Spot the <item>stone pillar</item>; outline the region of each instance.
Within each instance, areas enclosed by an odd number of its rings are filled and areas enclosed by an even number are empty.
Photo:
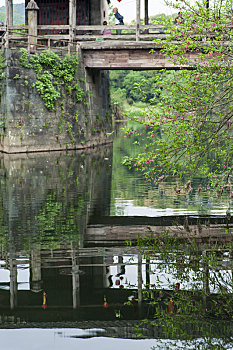
[[[139,41],[140,39],[140,0],[136,0],[136,41]]]
[[[39,8],[34,0],[30,0],[30,1],[27,6],[26,10],[28,11],[28,50],[32,53],[34,53],[36,51],[37,45],[37,12],[39,9]]]

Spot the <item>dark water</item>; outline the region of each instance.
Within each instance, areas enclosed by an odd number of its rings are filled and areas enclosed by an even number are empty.
[[[177,282],[168,270],[159,271],[160,258],[156,256],[152,259],[141,258],[135,247],[127,248],[123,246],[125,235],[109,238],[104,236],[99,223],[103,217],[126,216],[151,216],[193,214],[224,214],[232,202],[225,192],[220,198],[217,193],[198,193],[197,188],[201,180],[197,178],[193,184],[193,190],[188,194],[184,193],[176,194],[176,180],[167,180],[163,183],[156,185],[146,183],[140,175],[120,165],[122,156],[132,151],[129,140],[119,136],[112,146],[103,147],[82,152],[58,152],[22,155],[1,155],[0,210],[0,325],[1,349],[94,349],[137,349],[178,348],[177,342],[172,339],[168,340],[158,327],[154,329],[145,326],[147,339],[136,339],[135,325],[141,317],[153,317],[154,310],[143,306],[143,302],[135,299],[142,298],[142,290],[146,288],[152,289],[158,287],[157,279],[158,275],[161,281],[158,289],[168,290],[171,283]],[[227,254],[220,259],[225,263],[224,269],[219,269],[222,281],[229,284],[229,292],[232,293],[232,271],[231,260]],[[194,270],[188,284],[186,280],[181,283],[181,290],[190,290],[195,280]],[[100,229],[99,236],[91,231],[90,226]],[[212,293],[218,293],[217,287],[213,285],[209,287]]]

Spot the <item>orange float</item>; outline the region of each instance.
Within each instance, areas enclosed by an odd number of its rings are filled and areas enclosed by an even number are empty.
[[[104,308],[108,308],[109,305],[108,305],[105,295],[104,297],[104,302],[103,306]]]
[[[174,313],[174,302],[171,298],[168,304],[168,312],[172,314]]]
[[[42,308],[45,310],[47,307],[47,303],[45,302],[47,302],[46,298],[47,300],[47,296],[45,292],[43,292],[43,299]]]

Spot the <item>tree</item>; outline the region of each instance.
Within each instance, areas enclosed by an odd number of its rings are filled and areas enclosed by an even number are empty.
[[[161,92],[161,101],[155,109],[150,109],[144,120],[139,120],[144,129],[144,136],[147,140],[147,144],[136,158],[125,157],[124,164],[143,172],[148,179],[157,181],[161,176],[169,175],[178,177],[200,175],[206,177],[211,184],[225,185],[229,187],[233,166],[232,120],[233,114],[233,98],[232,94],[233,80],[232,40],[233,36],[231,2],[227,0],[214,3],[209,9],[205,0],[198,1],[193,5],[187,1],[178,0],[169,4],[182,12],[183,21],[178,25],[173,25],[171,18],[163,19],[167,36],[166,40],[156,40],[155,44],[162,45],[162,53],[179,66],[179,71],[168,74],[166,78],[159,79],[152,92],[154,96]],[[139,83],[138,87],[143,93],[143,88]],[[195,56],[195,62],[190,58]]]

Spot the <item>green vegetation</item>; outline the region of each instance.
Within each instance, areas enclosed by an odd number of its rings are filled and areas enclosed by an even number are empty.
[[[18,4],[13,4],[13,24],[16,25],[25,24],[25,3],[22,3]],[[4,22],[5,18],[5,6],[1,6],[0,9],[0,22]]]
[[[32,86],[36,88],[37,91],[42,98],[47,109],[51,111],[55,109],[56,103],[62,96],[63,90],[69,97],[74,96],[77,103],[81,102],[84,96],[84,92],[80,85],[76,75],[78,68],[78,63],[79,63],[77,55],[66,55],[64,59],[62,59],[52,51],[46,50],[41,53],[30,56],[29,55],[26,49],[22,48],[21,51],[20,63],[22,67],[34,69],[36,74],[36,82]]]
[[[233,34],[229,27],[231,23],[231,5],[229,1],[217,3],[211,10],[206,9],[206,1],[199,1],[192,5],[178,0],[172,5],[178,10],[182,11],[183,22],[175,26],[170,18],[165,18],[163,22],[166,27],[167,39],[159,40],[155,42],[163,46],[162,53],[180,67],[179,71],[167,74],[163,73],[161,80],[157,74],[158,79],[151,92],[154,97],[149,104],[156,103],[156,108],[150,108],[139,121],[144,128],[142,137],[147,139],[146,147],[142,142],[142,148],[138,141],[138,157],[126,157],[124,163],[131,167],[136,166],[149,180],[156,181],[162,176],[173,176],[178,177],[189,176],[191,181],[193,176],[200,175],[208,179],[210,185],[217,184],[220,188],[225,185],[230,187],[230,179],[232,175],[233,163],[232,124],[233,108],[232,92],[233,82],[232,48],[230,44]],[[137,86],[142,95],[147,96],[147,91],[142,80]],[[190,59],[190,53],[195,53],[195,62]],[[157,104],[158,95],[161,101]],[[196,68],[191,70],[185,68]]]
[[[149,103],[155,104],[159,102],[160,92],[154,92],[154,86],[157,82],[158,76],[162,76],[162,73],[157,71],[132,71],[124,70],[122,71],[110,71],[111,93],[114,100],[123,101],[131,105],[135,102],[139,102],[143,100],[144,102]],[[137,88],[140,82],[141,91]]]
[[[39,214],[35,218],[37,224],[38,230],[38,235],[36,239],[39,243],[43,242],[43,248],[57,248],[57,243],[65,241],[70,242],[73,240],[77,241],[80,237],[79,227],[81,219],[80,216],[84,208],[84,201],[81,195],[78,201],[78,205],[74,206],[71,202],[64,208],[62,198],[58,199],[56,193],[48,194],[48,195],[44,202]]]

